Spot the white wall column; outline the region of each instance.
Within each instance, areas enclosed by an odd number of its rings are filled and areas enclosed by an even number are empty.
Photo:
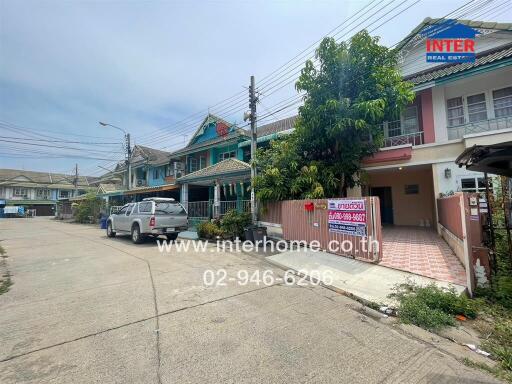
[[[180,197],[181,203],[185,208],[187,211],[188,213],[188,202],[189,200],[188,195],[189,190],[188,189],[189,185],[187,184],[183,184],[182,183],[180,192],[181,196]]]
[[[217,218],[220,214],[220,195],[221,197],[220,185],[218,181],[215,182],[214,191],[214,199],[213,216]]]

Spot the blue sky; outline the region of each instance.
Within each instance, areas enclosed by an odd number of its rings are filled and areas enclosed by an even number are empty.
[[[82,174],[101,174],[97,165],[110,166],[112,161],[77,158],[49,158],[48,153],[112,159],[121,158],[120,145],[87,145],[82,142],[121,142],[121,132],[97,125],[99,120],[123,127],[131,133],[135,143],[143,143],[159,148],[178,149],[195,129],[201,113],[181,124],[176,123],[197,112],[207,113],[208,107],[232,121],[242,124],[243,94],[231,101],[239,101],[233,108],[213,107],[216,103],[239,92],[244,92],[251,75],[256,75],[256,82],[283,64],[369,2],[365,1],[318,0],[248,1],[230,0],[220,1],[36,1],[0,0],[0,136],[32,138],[32,143],[47,144],[55,138],[54,146],[71,146],[80,150],[25,145],[9,142],[0,142],[0,167],[50,171],[71,171],[76,161]],[[439,17],[462,5],[465,1],[434,1],[422,0],[397,18],[375,31],[386,45],[395,44],[427,16]],[[260,111],[273,110],[275,104],[294,95],[293,83],[271,95],[263,94]],[[293,114],[294,107],[275,115],[279,117]],[[502,14],[494,20],[506,21],[511,15]],[[57,140],[77,141],[77,144],[63,144]],[[416,0],[408,0],[398,11]],[[400,4],[401,0],[391,4],[388,9]],[[382,6],[389,3],[377,1]],[[42,138],[48,142],[36,141]]]

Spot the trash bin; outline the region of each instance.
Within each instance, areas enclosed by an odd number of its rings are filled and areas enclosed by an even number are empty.
[[[250,226],[245,228],[244,229],[244,236],[246,241],[254,242],[254,236],[253,232],[255,228],[254,226]]]
[[[100,229],[106,229],[107,227],[107,218],[105,217],[101,217],[100,220]]]
[[[267,228],[265,227],[254,227],[252,232],[253,234],[253,241],[254,243],[259,242],[259,244],[263,244],[264,241],[266,241],[267,233]]]

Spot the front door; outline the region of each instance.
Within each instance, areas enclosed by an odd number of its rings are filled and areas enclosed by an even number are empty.
[[[394,221],[393,216],[392,191],[391,187],[372,187],[371,190],[371,196],[375,196],[379,197],[380,202],[380,206],[381,220],[382,224],[387,224],[391,225]]]

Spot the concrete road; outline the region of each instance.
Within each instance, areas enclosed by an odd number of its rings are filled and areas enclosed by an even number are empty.
[[[136,246],[127,238],[109,239],[97,228],[37,218],[0,220],[0,238],[8,253],[8,264],[14,283],[9,292],[0,297],[0,383],[278,383],[490,383],[496,381],[483,373],[470,369],[432,347],[406,337],[389,326],[374,321],[349,308],[354,303],[349,299],[321,287],[278,284],[268,286],[262,283],[239,284],[238,271],[271,271],[274,277],[282,276],[283,272],[267,264],[263,259],[239,253],[200,251],[160,253],[154,241]],[[204,270],[227,270],[226,286],[208,287],[203,282]]]

